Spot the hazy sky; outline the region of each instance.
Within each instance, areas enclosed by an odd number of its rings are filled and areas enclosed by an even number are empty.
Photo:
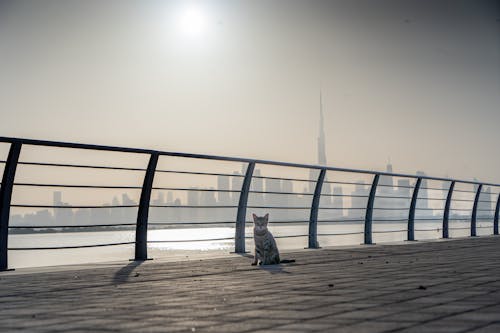
[[[312,163],[316,163],[320,85],[323,92],[328,165],[383,170],[389,156],[397,172],[413,173],[421,169],[432,175],[500,182],[499,126],[500,118],[500,2],[479,0],[461,1],[352,1],[92,1],[0,1],[0,135],[8,136],[126,146]]]

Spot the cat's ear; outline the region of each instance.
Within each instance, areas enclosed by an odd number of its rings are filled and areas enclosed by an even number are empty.
[[[267,213],[264,217],[265,221],[268,222],[269,214]]]
[[[257,219],[258,218],[256,214],[252,214],[254,221],[254,223]]]

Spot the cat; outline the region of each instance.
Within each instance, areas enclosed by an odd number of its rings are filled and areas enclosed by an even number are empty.
[[[257,265],[260,261],[260,265],[274,265],[282,263],[286,263],[295,262],[295,260],[280,260],[279,250],[278,250],[276,242],[273,236],[267,227],[269,218],[269,214],[267,214],[263,217],[259,217],[255,214],[253,214],[254,224],[254,231],[255,253],[254,262],[253,260],[252,265]]]

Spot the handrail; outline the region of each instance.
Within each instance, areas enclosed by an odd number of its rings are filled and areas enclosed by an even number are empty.
[[[157,153],[164,156],[181,157],[201,159],[227,161],[271,165],[310,169],[320,169],[324,168],[328,171],[333,171],[368,174],[378,174],[381,176],[386,176],[415,179],[420,178],[428,180],[443,181],[454,181],[465,184],[483,184],[483,186],[500,186],[500,184],[489,183],[485,183],[477,181],[453,179],[441,177],[423,176],[408,174],[383,172],[370,170],[342,168],[327,166],[323,166],[311,164],[304,164],[257,159],[253,159],[237,157],[232,157],[202,154],[162,151],[147,149],[132,148],[113,146],[108,146],[91,144],[73,143],[41,140],[5,137],[0,137],[0,142],[53,147],[111,151],[118,152],[131,153],[148,154]]]

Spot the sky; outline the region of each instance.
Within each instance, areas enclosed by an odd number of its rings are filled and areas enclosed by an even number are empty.
[[[432,176],[445,176],[499,183],[500,157],[498,151],[500,112],[500,2],[491,0],[421,1],[417,0],[281,1],[158,1],[0,0],[0,136],[136,147],[316,164],[320,90],[322,91],[328,166],[375,170],[384,170],[389,159],[397,172],[413,174],[419,169]]]

